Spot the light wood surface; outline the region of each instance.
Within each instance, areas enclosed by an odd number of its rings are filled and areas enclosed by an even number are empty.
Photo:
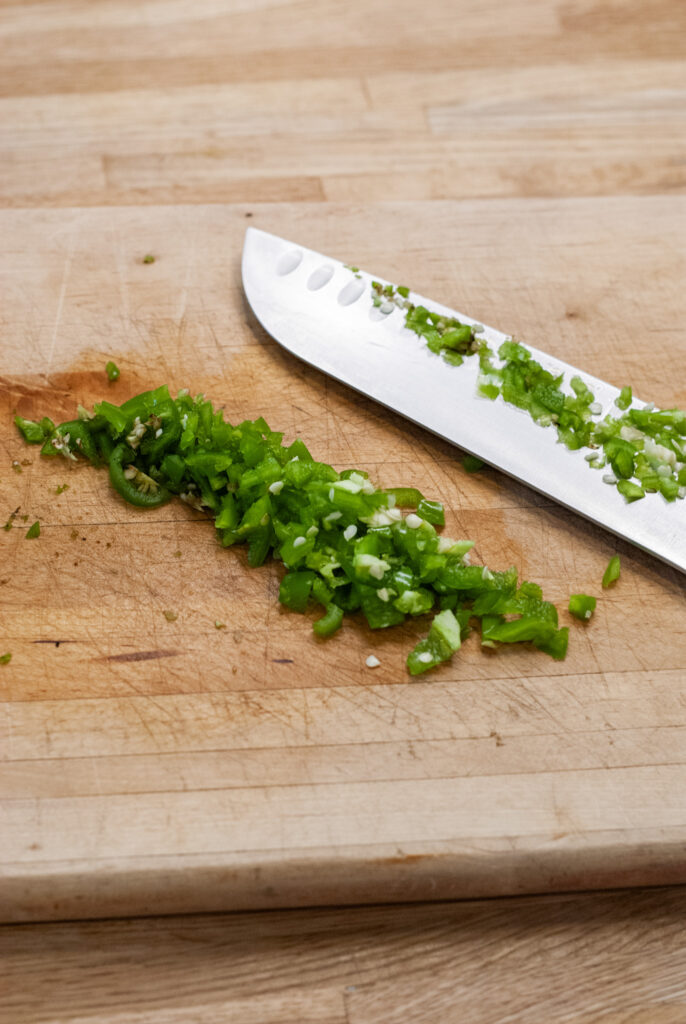
[[[0,40],[0,147],[4,154],[0,199],[5,205],[119,205],[127,203],[361,201],[395,199],[676,193],[686,188],[686,135],[684,131],[686,6],[676,0],[511,0],[505,5],[490,0],[213,0],[45,0],[26,4],[4,1]]]
[[[414,3],[108,2],[4,4],[0,21],[0,250],[2,277],[0,510],[41,519],[41,539],[25,542],[21,519],[0,540],[0,637],[14,659],[0,670],[0,917],[11,920],[427,898],[685,881],[686,619],[683,578],[493,472],[468,477],[452,449],[294,361],[257,329],[241,298],[238,265],[244,227],[252,223],[402,281],[661,404],[684,404],[686,203],[684,7],[670,0],[651,5],[519,0],[507,9],[475,1]],[[266,413],[273,427],[303,436],[321,460],[366,468],[384,485],[412,482],[447,502],[450,532],[475,538],[479,557],[496,567],[514,563],[562,604],[572,590],[596,593],[608,557],[619,549],[624,572],[588,627],[573,622],[569,659],[560,665],[529,651],[481,652],[474,636],[453,663],[425,681],[409,683],[402,662],[420,627],[379,635],[351,622],[328,644],[314,642],[307,621],[277,608],[278,569],[247,570],[242,553],[218,550],[210,525],[181,506],[140,514],[113,498],[103,474],[49,462],[21,444],[11,425],[12,410],[61,418],[109,393],[118,400],[161,382],[205,392],[234,420]],[[112,356],[123,369],[119,384],[109,387],[102,368]],[[370,650],[383,662],[373,673],[363,667]]]
[[[408,1024],[644,1024],[682,1024],[686,1017],[686,946],[683,923],[686,910],[686,893],[681,889],[572,896],[558,896],[447,904],[198,916],[0,928],[0,957],[3,963],[1,1024]]]

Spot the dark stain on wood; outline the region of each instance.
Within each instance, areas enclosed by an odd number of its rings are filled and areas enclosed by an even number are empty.
[[[173,650],[151,650],[149,651],[140,651],[107,656],[99,660],[103,660],[111,662],[121,662],[144,661],[177,656],[180,652]]]

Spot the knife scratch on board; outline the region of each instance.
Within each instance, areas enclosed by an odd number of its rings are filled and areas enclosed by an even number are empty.
[[[71,273],[72,263],[76,245],[76,229],[70,234],[69,244],[63,270],[62,278],[56,311],[49,352],[46,365],[45,376],[48,377],[51,369],[53,359],[64,305],[64,301],[69,280]]]

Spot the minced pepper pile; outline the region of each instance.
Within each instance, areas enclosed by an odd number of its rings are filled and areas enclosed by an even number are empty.
[[[410,617],[435,613],[428,633],[407,656],[409,673],[420,674],[451,658],[477,620],[483,646],[526,641],[557,659],[565,658],[569,628],[559,628],[556,607],[543,599],[539,585],[519,581],[515,567],[500,572],[468,563],[473,541],[449,539],[436,531],[444,522],[443,506],[412,488],[378,489],[361,469],[337,470],[314,459],[301,439],[289,444],[261,418],[233,425],[201,395],[193,399],[186,390],[173,397],[165,385],[137,396],[118,406],[103,400],[91,412],[80,407],[78,418],[57,426],[47,417],[37,423],[17,416],[15,422],[27,442],[42,444],[41,454],[108,466],[112,486],[125,501],[142,508],[156,508],[175,496],[212,517],[221,545],[247,544],[249,565],[258,566],[270,557],[282,562],[286,571],[280,583],[280,602],[301,613],[313,602],[324,610],[312,627],[318,636],[329,636],[340,627],[344,614],[360,612],[372,629],[395,626]]]

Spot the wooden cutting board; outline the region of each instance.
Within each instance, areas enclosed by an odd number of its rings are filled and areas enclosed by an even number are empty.
[[[13,921],[329,903],[421,899],[686,881],[686,606],[682,576],[493,471],[467,476],[455,449],[294,360],[258,329],[242,299],[238,264],[246,224],[270,229],[432,295],[660,404],[684,406],[686,197],[340,205],[4,211],[0,216],[2,271],[0,515],[19,509],[12,530],[0,532],[0,647],[13,657],[0,671],[0,920]],[[477,557],[495,568],[514,564],[564,609],[570,591],[595,593],[599,609],[589,626],[572,621],[569,655],[561,664],[528,649],[482,651],[473,635],[451,665],[411,683],[403,659],[426,624],[375,633],[353,619],[328,643],[315,640],[308,620],[278,607],[278,566],[248,570],[243,551],[220,549],[206,519],[178,502],[153,512],[134,511],[111,493],[105,473],[38,457],[13,431],[12,412],[63,419],[105,395],[116,402],[163,382],[207,394],[234,421],[263,414],[289,438],[301,435],[319,460],[367,469],[381,485],[415,484],[448,505],[448,534],[474,538]],[[615,589],[600,591],[603,567],[618,550],[623,573]],[[122,368],[119,382],[109,385],[103,369],[110,357]],[[39,518],[41,538],[27,542],[24,529]],[[375,671],[364,666],[370,652],[382,661]]]

